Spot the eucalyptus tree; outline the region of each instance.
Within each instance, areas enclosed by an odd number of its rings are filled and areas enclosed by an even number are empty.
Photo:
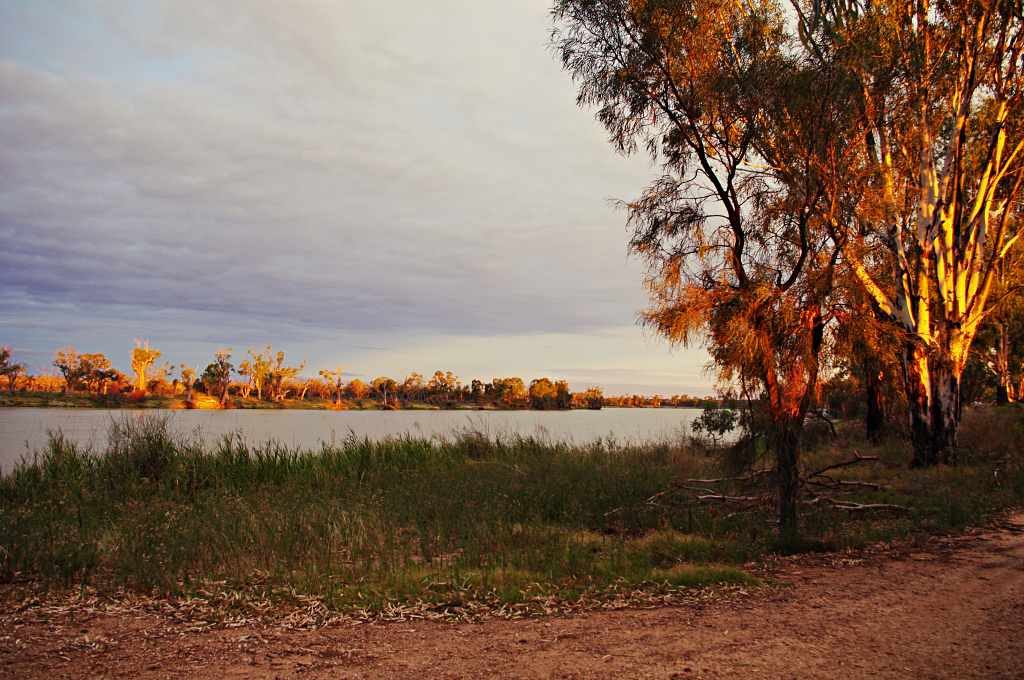
[[[142,392],[146,392],[148,383],[147,378],[147,371],[162,354],[159,350],[150,347],[149,342],[136,340],[136,345],[133,350],[131,356],[131,367],[135,374],[135,388]]]
[[[661,173],[636,199],[624,204],[633,233],[629,248],[645,261],[651,304],[642,319],[672,342],[705,342],[722,375],[762,394],[771,415],[770,441],[775,463],[780,533],[795,536],[800,486],[799,455],[804,419],[813,402],[833,299],[833,279],[840,250],[824,215],[844,215],[848,196],[840,191],[829,198],[821,185],[835,176],[822,163],[848,164],[844,91],[850,82],[793,56],[796,40],[786,29],[784,11],[771,0],[561,0],[554,5],[554,43],[578,87],[578,105],[595,108],[613,146],[624,155],[646,150]]]
[[[220,403],[222,407],[226,405],[231,378],[231,374],[234,368],[230,361],[231,349],[220,349],[215,354],[215,360],[206,367],[201,377],[202,382],[208,394],[219,398]]]
[[[285,364],[285,351],[277,351],[270,360],[266,377],[266,384],[270,398],[274,401],[282,401],[289,390],[287,386],[288,382],[300,374],[305,366],[305,361],[296,366],[289,366]],[[270,349],[268,345],[268,355]]]
[[[192,403],[194,385],[196,378],[196,373],[194,368],[188,364],[182,363],[180,367],[181,382],[184,390],[184,400],[188,403]]]
[[[9,346],[0,347],[0,375],[7,379],[9,391],[13,395],[18,378],[25,373],[25,366],[12,360],[12,350]]]
[[[857,85],[849,99],[863,147],[863,173],[871,183],[852,220],[834,223],[844,245],[843,253],[873,301],[879,315],[893,323],[903,338],[902,358],[916,465],[951,462],[961,413],[960,380],[983,321],[996,310],[998,299],[992,296],[1000,266],[1020,240],[1019,195],[1024,176],[1021,98],[1024,91],[1024,23],[1019,0],[793,0],[804,59],[833,69]]]
[[[318,374],[324,378],[333,390],[335,405],[340,405],[342,401],[342,394],[344,386],[343,379],[343,370],[340,366],[335,369],[321,369]]]

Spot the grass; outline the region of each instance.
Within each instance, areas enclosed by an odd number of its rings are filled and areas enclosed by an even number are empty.
[[[121,394],[110,394],[104,395],[80,392],[19,391],[13,392],[2,390],[0,394],[0,407],[72,408],[150,408],[159,409],[172,408],[181,400],[174,397],[153,395],[140,400],[132,400]]]
[[[747,513],[695,503],[687,493],[669,493],[647,502],[675,480],[718,474],[718,458],[687,444],[621,445],[607,441],[577,447],[522,436],[496,440],[470,434],[443,441],[403,438],[375,442],[353,438],[315,451],[293,450],[276,444],[251,445],[232,435],[211,446],[174,434],[167,417],[126,417],[112,426],[109,445],[101,453],[83,450],[56,432],[45,449],[0,480],[0,581],[29,580],[58,587],[74,585],[188,596],[218,582],[277,601],[313,596],[332,609],[381,611],[397,603],[417,602],[450,608],[481,601],[497,606],[556,600],[571,602],[632,590],[654,593],[719,584],[750,584],[755,581],[741,566],[773,549],[770,508]],[[965,464],[955,469],[907,470],[905,445],[896,441],[864,452],[879,455],[883,464],[843,472],[886,485],[886,489],[853,495],[858,501],[906,504],[909,513],[855,516],[821,507],[804,515],[804,531],[814,544],[827,549],[861,546],[872,541],[957,529],[1024,500],[1024,481],[1019,448],[1022,412],[1011,409],[997,416],[1008,447],[1001,452],[965,450]],[[854,435],[807,455],[809,468],[848,455]]]

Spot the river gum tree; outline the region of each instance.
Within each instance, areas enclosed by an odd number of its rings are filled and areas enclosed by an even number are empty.
[[[952,462],[961,412],[960,383],[973,343],[985,319],[998,307],[999,297],[992,295],[1000,266],[1020,239],[1018,199],[1024,175],[1024,137],[1021,133],[1022,57],[1024,38],[1020,0],[795,0],[791,6],[796,15],[805,59],[827,65],[858,84],[848,103],[859,119],[851,129],[863,137],[863,172],[872,179],[853,219],[833,223],[844,244],[844,255],[881,316],[893,324],[902,337],[902,361],[916,466]]]
[[[161,352],[155,348],[151,348],[148,341],[144,341],[136,340],[135,346],[131,354],[131,367],[135,375],[135,389],[141,392],[145,393],[148,387],[147,372],[157,359],[161,356]]]

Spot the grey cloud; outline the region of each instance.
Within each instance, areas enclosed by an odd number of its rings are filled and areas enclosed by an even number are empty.
[[[163,1],[144,3],[69,2],[63,9],[0,10],[0,239],[0,317],[42,343],[41,310],[61,310],[75,318],[50,325],[50,334],[83,330],[92,315],[119,329],[168,318],[181,340],[272,328],[311,338],[346,332],[388,336],[442,333],[487,336],[520,333],[595,333],[630,325],[643,300],[639,266],[625,258],[622,216],[611,213],[606,199],[635,193],[651,173],[642,163],[614,157],[589,114],[575,110],[572,87],[547,50],[547,3],[226,2]],[[40,44],[5,54],[3,44],[18,46],[16,32],[37,35]],[[209,332],[208,323],[219,323],[226,333]]]

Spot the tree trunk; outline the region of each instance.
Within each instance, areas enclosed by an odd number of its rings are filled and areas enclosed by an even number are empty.
[[[1009,367],[1009,344],[1006,329],[1004,323],[998,322],[996,326],[998,330],[997,351],[995,365],[998,381],[996,393],[996,405],[1004,405],[1010,403],[1012,396],[1012,382]]]
[[[913,451],[912,467],[923,467],[933,465],[937,462],[933,455],[932,437],[931,386],[927,357],[923,348],[913,341],[908,341],[904,347],[902,361],[905,389],[908,404],[910,432]]]
[[[932,464],[955,462],[955,450],[957,433],[962,411],[960,396],[960,382],[961,372],[948,365],[935,365],[932,386],[931,423],[931,456]]]
[[[877,357],[865,356],[864,363],[866,400],[865,426],[867,439],[871,442],[876,444],[880,441],[885,429],[885,414],[882,399],[882,370]]]
[[[799,538],[798,507],[800,492],[800,478],[798,460],[801,424],[790,422],[781,423],[777,422],[772,424],[777,430],[774,437],[773,447],[776,459],[776,469],[778,500],[779,536],[781,543],[793,543]]]

